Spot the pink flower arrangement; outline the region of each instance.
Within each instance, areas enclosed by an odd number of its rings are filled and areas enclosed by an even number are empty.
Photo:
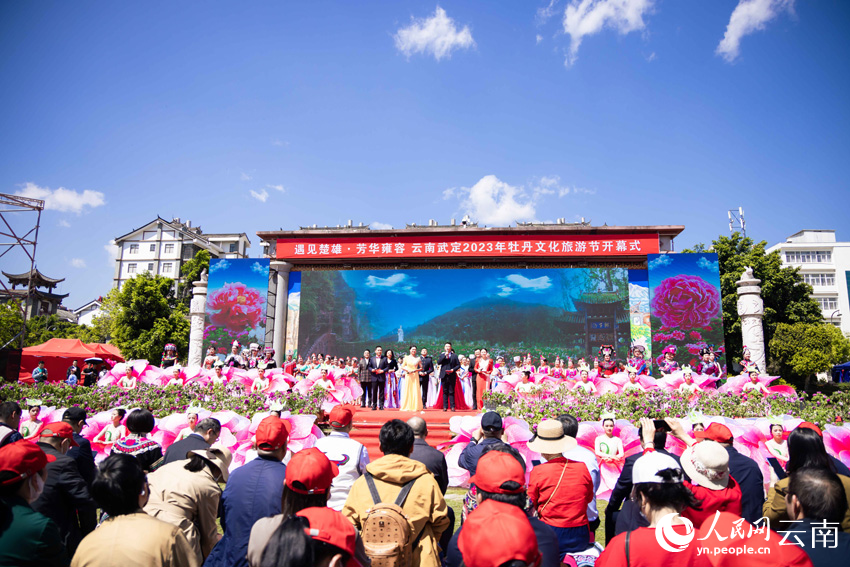
[[[210,320],[213,325],[224,327],[233,331],[243,331],[257,326],[263,318],[265,309],[265,301],[259,290],[250,288],[239,282],[227,283],[220,289],[211,294],[206,305],[210,311]]]
[[[708,328],[712,318],[719,317],[721,300],[718,289],[698,276],[687,275],[681,274],[665,279],[656,287],[651,303],[652,314],[660,319],[663,328]]]
[[[678,330],[671,333],[670,337],[674,340],[679,341],[683,341],[685,338],[685,333],[681,331]]]
[[[696,331],[692,331],[688,334],[692,339],[698,341],[702,341],[702,337],[700,332]]]

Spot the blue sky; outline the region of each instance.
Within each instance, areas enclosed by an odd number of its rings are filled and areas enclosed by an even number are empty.
[[[249,287],[264,290],[264,296],[268,289],[269,265],[269,259],[213,259],[211,263],[208,284],[210,289],[221,288],[226,283],[242,283]]]
[[[401,226],[470,215],[490,227],[521,220],[588,219],[599,225],[684,224],[687,228],[676,244],[681,248],[728,233],[726,210],[744,206],[750,236],[774,243],[803,228],[837,228],[839,240],[850,239],[842,224],[848,198],[850,134],[850,33],[850,5],[844,1],[740,0],[685,2],[669,0],[573,0],[497,3],[482,1],[461,2],[225,2],[5,2],[0,5],[0,156],[0,192],[47,196],[49,205],[39,238],[38,265],[47,274],[67,278],[60,291],[71,294],[65,305],[76,307],[109,290],[113,268],[105,244],[158,215],[186,217],[211,232],[245,232],[252,236],[252,255],[259,254],[258,230],[357,222]],[[9,256],[0,260],[5,270],[21,267]]]

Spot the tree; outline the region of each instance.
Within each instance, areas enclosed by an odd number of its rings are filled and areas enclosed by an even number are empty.
[[[178,352],[186,353],[189,341],[189,323],[187,319],[188,310],[181,304],[176,302],[173,292],[173,280],[144,272],[124,283],[121,290],[116,294],[115,305],[110,314],[112,321],[110,326],[114,344],[118,347],[127,359],[146,359],[154,364],[158,364],[164,343],[172,342],[178,347]]]
[[[0,304],[0,348],[9,343],[7,347],[14,348],[18,348],[20,344],[20,337],[16,338],[23,328],[23,315],[19,301],[10,301],[5,303]]]
[[[189,310],[191,302],[193,294],[193,282],[198,281],[203,270],[209,271],[209,266],[211,255],[207,250],[199,250],[195,255],[193,259],[184,263],[181,268],[181,277],[183,281],[179,285],[178,294],[177,299]]]
[[[850,339],[844,337],[840,330],[832,325],[823,323],[797,323],[793,324],[779,323],[776,328],[770,344],[773,365],[781,374],[788,381],[809,391],[812,377],[818,373],[827,371],[834,365],[847,361],[850,357]]]
[[[703,243],[683,252],[713,252],[718,254],[723,312],[724,334],[728,363],[741,357],[742,350],[741,325],[737,310],[737,282],[746,267],[752,267],[755,277],[761,280],[762,294],[765,311],[763,320],[768,361],[770,358],[771,341],[779,324],[805,323],[816,324],[823,322],[819,305],[811,297],[812,287],[804,282],[799,273],[799,268],[783,267],[779,252],[766,253],[767,244],[764,240],[755,245],[752,239],[735,232],[730,236],[722,236],[713,241],[711,248],[707,249]]]
[[[106,296],[101,298],[100,313],[92,319],[91,325],[80,325],[78,331],[78,335],[81,341],[88,343],[106,343],[112,341],[112,327],[114,316],[117,311],[117,305],[119,290],[113,287]]]
[[[27,322],[26,346],[32,346],[41,344],[53,338],[78,338],[78,325],[61,319],[55,314],[49,315],[41,315],[30,318]]]

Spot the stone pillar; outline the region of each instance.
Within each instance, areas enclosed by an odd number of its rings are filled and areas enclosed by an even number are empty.
[[[764,314],[764,305],[760,293],[760,286],[761,280],[755,278],[751,267],[747,267],[741,277],[736,283],[738,296],[737,308],[741,323],[743,345],[750,349],[751,359],[757,366],[763,375],[766,371],[766,363],[763,326],[762,321]],[[727,364],[731,362],[727,357]]]
[[[287,262],[277,261],[273,261],[269,264],[276,274],[276,285],[275,302],[273,344],[275,350],[275,354],[274,358],[280,368],[286,355],[284,351],[285,347],[288,299],[288,283],[289,273],[293,265]]]
[[[205,313],[207,294],[207,279],[206,270],[201,275],[201,280],[193,282],[193,295],[190,306],[190,338],[189,343],[188,366],[201,366],[204,357],[203,348]]]

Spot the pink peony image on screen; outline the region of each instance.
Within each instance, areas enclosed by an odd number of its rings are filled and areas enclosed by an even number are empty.
[[[663,328],[675,328],[688,329],[709,327],[711,319],[719,316],[721,300],[719,290],[698,276],[686,275],[677,275],[663,280],[656,288],[651,303],[652,314],[660,319]]]
[[[220,289],[212,293],[208,299],[207,307],[210,311],[210,322],[214,325],[227,328],[233,331],[243,331],[247,329],[256,327],[260,322],[264,314],[265,308],[265,302],[261,293],[254,288],[250,288],[239,282],[227,283]]]

